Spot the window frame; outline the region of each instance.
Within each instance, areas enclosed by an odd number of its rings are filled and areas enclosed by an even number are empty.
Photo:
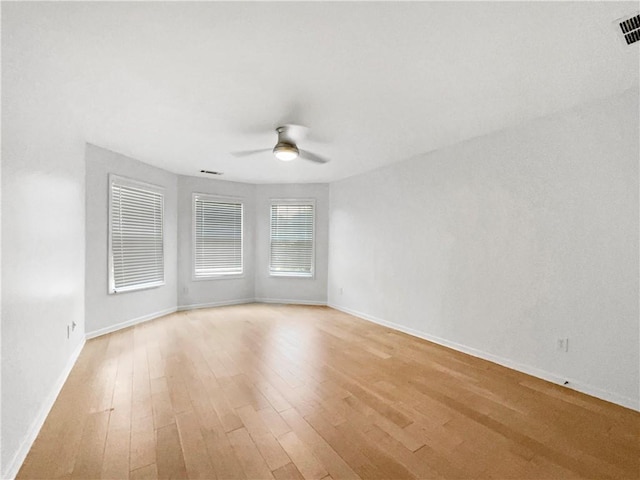
[[[271,198],[269,205],[269,227],[268,236],[269,240],[268,265],[268,269],[269,277],[280,278],[315,279],[316,263],[316,198]],[[272,209],[274,205],[300,205],[311,206],[313,210],[312,221],[312,240],[311,263],[311,272],[308,274],[304,273],[286,272],[272,272],[272,256],[271,252],[272,238]]]
[[[205,281],[225,279],[237,279],[245,277],[245,203],[243,197],[227,196],[198,192],[192,192],[192,199],[191,203],[192,209],[192,213],[191,217],[192,221],[191,234],[192,238],[191,267],[191,277],[192,281]],[[221,203],[232,203],[241,205],[241,244],[240,248],[241,254],[241,265],[242,269],[241,273],[218,273],[205,276],[197,276],[196,273],[196,208],[196,197],[204,197],[211,201]]]
[[[108,179],[108,216],[107,220],[108,226],[108,263],[107,267],[108,271],[108,294],[112,295],[156,288],[166,285],[166,277],[165,272],[166,260],[165,237],[165,188],[161,186],[114,174],[109,174]],[[115,285],[115,275],[113,231],[114,231],[113,218],[113,188],[114,184],[124,187],[133,188],[161,195],[162,233],[162,280],[140,284],[117,288]]]

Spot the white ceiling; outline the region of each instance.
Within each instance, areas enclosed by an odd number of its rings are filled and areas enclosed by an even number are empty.
[[[59,3],[14,5],[2,22],[23,22],[13,30],[23,37],[24,59],[37,66],[48,95],[60,95],[72,109],[85,140],[177,173],[196,176],[201,169],[224,171],[223,179],[261,183],[334,181],[593,100],[638,87],[638,46],[623,46],[611,22],[638,10],[638,3],[505,3],[501,2],[441,3],[292,3]],[[300,147],[332,159],[325,166],[306,161],[280,162],[269,153],[238,159],[230,151],[273,147],[277,138],[273,128],[283,123],[300,123],[312,129]]]

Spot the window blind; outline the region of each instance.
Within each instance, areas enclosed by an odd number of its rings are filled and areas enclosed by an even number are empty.
[[[272,203],[271,208],[270,251],[270,275],[313,277],[314,263],[314,205],[310,203]]]
[[[160,285],[164,284],[163,218],[164,195],[159,191],[149,189],[115,178],[111,180],[110,205],[110,264],[110,292],[115,293]]]
[[[194,257],[194,278],[201,278],[213,277],[223,275],[238,275],[243,273],[243,207],[242,203],[222,200],[203,195],[196,194],[194,198]]]

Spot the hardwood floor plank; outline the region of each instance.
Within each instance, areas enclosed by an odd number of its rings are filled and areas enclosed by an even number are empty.
[[[192,410],[192,406],[186,385],[182,377],[183,365],[177,360],[175,356],[167,358],[165,370],[168,391],[172,410],[176,414]]]
[[[278,440],[302,475],[307,480],[319,480],[327,475],[328,473],[321,464],[308,447],[304,445],[293,431],[281,435]]]
[[[110,411],[106,410],[104,411],[90,414],[87,419],[84,428],[77,459],[71,477],[75,479],[100,478],[101,476],[104,457],[104,447],[107,433]]]
[[[119,413],[112,412],[112,418],[110,422],[107,435],[101,474],[101,478],[110,478],[127,479],[130,469],[130,429],[128,424],[125,428],[118,425],[122,422],[113,418],[121,415]],[[121,416],[129,420],[129,415],[126,413]]]
[[[385,478],[385,474],[367,457],[361,452],[357,445],[349,441],[337,429],[320,414],[315,413],[310,415],[305,418],[309,423],[322,437],[340,456],[355,473],[360,477],[364,479],[373,478],[380,479]]]
[[[156,430],[157,443],[156,446],[156,459],[155,463],[157,467],[158,478],[175,479],[188,479],[178,432],[176,424],[172,423]]]
[[[176,416],[177,427],[186,470],[189,479],[215,480],[216,476],[204,439],[202,435],[196,415],[192,412],[184,412]]]
[[[227,434],[229,441],[235,452],[248,479],[272,479],[273,477],[269,468],[245,428],[239,428]]]
[[[426,462],[421,461],[414,453],[406,448],[397,440],[375,425],[368,433],[371,437],[381,449],[389,454],[408,470],[417,478],[424,479],[438,479],[445,478],[440,474]]]
[[[258,413],[262,419],[265,424],[276,438],[292,430],[291,429],[290,426],[286,423],[279,413],[270,407],[266,407],[266,408],[259,410]]]
[[[118,358],[118,367],[112,402],[112,407],[110,415],[101,476],[103,478],[112,478],[127,479],[130,469],[130,450],[132,407],[133,358],[132,354],[133,340],[132,331],[127,331],[125,348]]]
[[[16,479],[141,479],[150,478],[263,479],[388,479],[392,478],[469,479],[549,479],[553,478],[640,479],[640,412],[632,411],[325,307],[249,304],[176,313],[88,341],[23,464]]]
[[[297,468],[293,463],[289,463],[272,472],[276,480],[304,480],[304,478]]]
[[[218,479],[224,479],[243,480],[247,478],[239,460],[230,443],[225,433],[221,430],[217,431],[208,430],[203,433],[204,438],[211,461]]]
[[[205,385],[211,403],[216,412],[218,417],[226,432],[230,432],[243,426],[242,422],[233,409],[229,404],[227,399],[222,389],[216,385]]]
[[[30,452],[16,478],[69,478],[77,461],[78,454],[84,429],[93,397],[91,389],[86,388],[86,384],[93,385],[93,380],[91,366],[102,360],[107,341],[98,343],[95,350],[81,353],[82,363],[70,375],[32,447]],[[68,419],[76,419],[70,423]]]
[[[146,466],[136,469],[130,472],[129,477],[130,480],[158,480],[157,468],[155,464],[151,464]]]
[[[273,471],[291,462],[291,460],[287,455],[267,426],[251,405],[246,405],[236,410],[250,436],[257,447],[268,466]]]
[[[130,436],[130,455],[129,453],[130,470],[135,470],[155,462],[156,456],[156,442],[153,416],[149,411],[145,417],[143,414],[148,409],[144,409],[142,413],[133,415],[132,420]],[[134,407],[134,412],[139,409]],[[148,408],[150,411],[150,404]]]
[[[157,430],[168,425],[175,423],[175,417],[172,405],[167,382],[166,377],[159,377],[151,379],[151,395],[154,425],[155,429]]]
[[[363,433],[355,429],[347,423],[336,427],[343,437],[346,437],[348,441],[356,445],[358,449],[383,474],[384,478],[398,478],[409,479],[416,477],[398,461],[392,457],[377,444],[372,440],[369,433]]]
[[[294,409],[291,409],[281,413],[282,416],[301,440],[310,450],[327,472],[337,478],[350,479],[360,478],[359,476],[310,424]]]

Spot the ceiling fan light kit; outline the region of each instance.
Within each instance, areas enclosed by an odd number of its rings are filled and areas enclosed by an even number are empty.
[[[231,152],[234,157],[245,157],[263,153],[264,152],[272,151],[273,155],[279,160],[287,162],[294,160],[298,158],[321,164],[329,163],[329,159],[306,150],[298,150],[297,142],[304,137],[309,129],[300,125],[287,124],[276,128],[278,139],[277,143],[273,149],[264,149],[243,151]]]
[[[299,156],[299,151],[296,145],[285,142],[278,142],[274,148],[273,153],[278,160],[285,161],[290,161],[295,159]]]

